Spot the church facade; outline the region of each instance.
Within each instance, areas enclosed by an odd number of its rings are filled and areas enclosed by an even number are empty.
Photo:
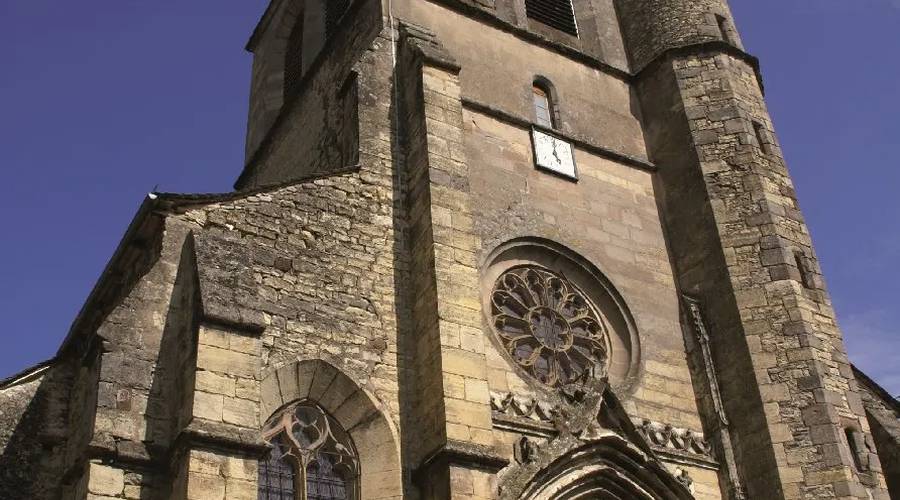
[[[151,193],[142,205],[54,359],[0,383],[0,497],[5,499],[130,500],[445,499],[900,499],[900,404],[850,364],[809,235],[766,108],[758,61],[745,51],[725,0],[272,0],[247,45],[254,55],[245,167],[231,194]]]

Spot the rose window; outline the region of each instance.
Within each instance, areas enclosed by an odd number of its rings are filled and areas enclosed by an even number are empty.
[[[605,376],[609,350],[608,328],[582,293],[564,278],[545,269],[533,267],[521,267],[508,270],[499,277],[494,287],[491,298],[493,324],[503,346],[517,364],[541,382],[550,386],[560,386],[580,381],[589,376]]]

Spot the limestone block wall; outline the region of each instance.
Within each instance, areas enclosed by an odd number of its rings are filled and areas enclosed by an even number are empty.
[[[248,458],[201,450],[191,450],[185,458],[187,463],[186,486],[186,493],[184,497],[172,497],[190,500],[197,500],[252,499],[257,497],[258,460],[254,458]]]
[[[669,49],[711,41],[724,41],[742,49],[742,44],[727,2],[722,0],[617,0],[617,5],[622,30],[634,72],[639,72],[660,54]]]
[[[735,423],[733,429],[740,473],[746,478],[769,478],[748,481],[749,497],[781,498],[864,497],[866,488],[878,495],[884,490],[879,467],[856,471],[843,431],[847,426],[867,431],[858,393],[853,386],[845,351],[786,168],[775,141],[754,68],[745,57],[698,49],[694,54],[663,61],[651,74],[642,75],[640,85],[652,159],[661,166],[660,187],[665,196],[664,208],[679,284],[685,292],[700,297],[718,339],[713,341],[713,351],[722,384],[726,410]],[[755,374],[755,385],[741,382],[749,373]]]
[[[300,2],[292,1],[280,1],[272,3],[263,16],[247,47],[254,54],[251,78],[245,155],[247,161],[254,155],[277,118],[284,103],[284,69],[287,40],[295,24],[302,14]]]
[[[297,24],[302,25],[302,44],[298,60],[290,61],[299,66],[291,70],[299,80],[315,65],[326,43],[324,11],[325,4],[321,2],[304,2],[300,0],[276,0],[271,2],[247,44],[247,49],[254,54],[251,81],[246,147],[246,162],[252,158],[278,118],[283,108],[295,95],[285,95],[285,70],[288,42]]]
[[[258,288],[258,295],[237,298],[247,302],[234,305],[260,312],[265,324],[259,355],[248,352],[253,340],[233,335],[224,340],[214,329],[204,330],[210,340],[201,340],[198,362],[200,368],[211,373],[197,376],[197,388],[206,387],[212,391],[231,391],[231,383],[215,376],[217,370],[203,367],[204,363],[241,370],[232,374],[235,392],[245,385],[236,376],[250,380],[250,374],[291,359],[329,359],[387,404],[398,419],[396,368],[397,361],[394,298],[394,264],[391,207],[375,201],[391,197],[390,187],[377,177],[368,173],[355,172],[286,187],[269,193],[241,196],[232,201],[185,208],[181,217],[202,232],[213,234],[247,248],[251,274]],[[230,353],[221,352],[226,341]],[[264,421],[271,415],[258,415]]]
[[[214,326],[201,326],[198,338],[195,383],[193,398],[193,417],[200,419],[242,427],[253,430],[257,429],[259,422],[259,376],[262,348],[260,338],[238,332],[224,331]]]
[[[621,295],[633,318],[638,341],[631,352],[618,354],[635,360],[633,379],[614,378],[613,382],[631,415],[702,433],[703,428],[697,407],[682,336],[679,298],[668,258],[663,230],[656,203],[652,173],[600,157],[583,150],[576,151],[579,179],[577,183],[534,169],[528,129],[473,110],[465,112],[467,150],[471,167],[473,191],[479,211],[473,222],[484,243],[478,257],[483,274],[490,263],[490,254],[499,246],[516,239],[541,239],[558,243],[597,267]],[[501,395],[511,394],[524,400],[547,399],[545,391],[522,375],[499,349],[489,322],[485,317],[482,321],[491,392]],[[720,492],[715,470],[690,468],[697,498],[719,498]],[[498,433],[498,439],[509,453],[521,435],[516,433]],[[494,284],[481,282],[482,291]]]
[[[415,289],[413,329],[418,332],[415,349],[417,363],[415,413],[420,422],[417,431],[423,442],[411,459],[415,462],[424,461],[420,473],[424,496],[439,498],[491,498],[484,488],[475,493],[474,482],[490,486],[490,466],[474,466],[479,462],[492,461],[493,438],[483,341],[479,329],[481,318],[475,255],[481,241],[473,234],[469,176],[462,140],[462,110],[457,66],[454,59],[429,33],[408,25],[401,25],[401,103],[409,192],[411,267]],[[469,455],[470,463],[457,463],[454,454]]]
[[[461,94],[464,101],[498,109],[527,122],[534,122],[532,87],[536,77],[544,77],[552,83],[555,91],[554,98],[560,110],[560,130],[586,142],[628,156],[646,159],[646,148],[640,123],[637,101],[632,97],[626,75],[594,67],[571,55],[563,55],[549,47],[535,43],[434,2],[409,0],[394,2],[395,15],[432,31],[459,63]]]
[[[197,337],[195,385],[191,394],[192,404],[186,408],[190,416],[184,432],[194,439],[186,447],[173,450],[179,456],[172,468],[174,479],[169,487],[168,497],[174,499],[197,500],[253,498],[257,493],[258,460],[262,453],[259,415],[262,341],[256,333],[216,325],[200,324]],[[218,444],[210,447],[201,443],[204,438]]]
[[[148,458],[150,453],[144,443],[151,448],[168,446],[174,424],[169,420],[172,413],[166,398],[174,381],[176,367],[167,364],[176,360],[161,354],[173,349],[169,346],[179,345],[178,336],[188,334],[185,325],[191,322],[186,318],[191,312],[178,308],[179,302],[171,303],[185,234],[174,230],[166,233],[158,245],[150,245],[146,271],[134,284],[98,328],[96,334],[104,343],[104,352],[97,363],[89,365],[100,369],[96,383],[85,382],[95,392],[96,408],[96,416],[90,415],[93,420],[93,439],[117,454],[117,443],[122,441],[129,444],[120,452],[136,457]],[[69,412],[78,412],[84,405],[74,405]]]
[[[486,265],[489,253],[505,242],[520,238],[542,238],[567,247],[591,262],[605,275],[622,295],[632,314],[640,337],[641,381],[629,381],[636,401],[648,400],[647,407],[638,402],[637,415],[668,409],[653,417],[680,426],[699,427],[681,333],[679,303],[666,253],[663,231],[657,211],[651,173],[604,159],[583,151],[576,151],[579,176],[578,183],[534,169],[528,129],[480,113],[467,112],[467,139],[477,202],[481,209],[474,223],[485,242],[478,259]],[[527,389],[518,378],[498,374],[492,378],[500,391],[510,387]],[[506,372],[507,360],[495,356],[492,367]]]
[[[888,487],[889,494],[893,497],[900,495],[900,402],[885,390],[880,387],[872,380],[854,367],[855,379],[861,390],[861,395],[874,442],[874,446],[878,453]]]
[[[105,464],[97,459],[86,464],[86,469],[82,478],[73,488],[73,496],[64,498],[95,500],[105,500],[113,498],[131,500],[144,500],[148,498],[153,498],[155,482],[157,478],[150,474],[144,474],[126,471],[120,468]]]
[[[844,473],[827,474],[828,464],[804,462],[816,447],[825,455],[846,457],[846,439],[842,431],[849,426],[868,433],[858,390],[852,382],[851,370],[811,242],[780,152],[771,139],[773,129],[753,70],[745,64],[721,56],[679,61],[676,66],[702,165],[709,165],[708,175],[718,178],[710,183],[716,218],[724,238],[726,257],[743,320],[752,325],[747,338],[752,353],[770,353],[775,359],[758,357],[757,375],[764,402],[773,413],[776,407],[783,423],[790,429],[790,437],[780,434],[782,427],[770,425],[778,456],[781,441],[789,460],[803,471],[804,481],[800,485],[788,479],[785,494],[807,496],[822,495],[831,486],[834,495],[865,496],[857,483],[879,492],[884,486],[877,465],[869,470],[854,470],[852,459],[841,463]],[[704,88],[705,95],[715,95],[712,90],[730,88],[733,93],[730,102],[687,97],[696,88]],[[735,195],[729,177],[742,179],[746,192]],[[709,114],[699,117],[703,105]],[[753,165],[749,173],[740,167]],[[698,67],[703,74],[692,75]],[[717,175],[711,171],[723,168]]]
[[[307,71],[297,95],[285,102],[271,126],[263,132],[258,132],[265,125],[252,123],[254,134],[264,133],[258,146],[249,157],[244,171],[235,184],[236,189],[246,189],[281,183],[354,166],[358,162],[359,118],[357,112],[359,95],[352,69],[382,30],[381,0],[363,0],[354,4],[347,19],[333,35],[323,53]],[[272,68],[267,68],[273,75],[279,73]],[[261,49],[260,54],[269,54]]]
[[[3,382],[0,392],[0,497],[12,499],[53,498],[60,494],[58,481],[54,480],[64,468],[65,441],[59,437],[64,436],[65,422],[54,422],[52,407],[59,391],[60,369],[55,370],[51,365],[44,365],[25,374]]]
[[[553,28],[531,19],[527,15],[525,0],[433,0],[430,4],[436,4],[470,18],[479,20],[482,26],[490,26],[532,43],[546,46],[559,53],[579,55],[597,65],[620,71],[627,71],[628,65],[613,0],[573,0],[574,12],[579,33],[577,37]],[[423,26],[433,26],[411,12],[415,10],[434,7],[423,6],[424,2],[403,0],[393,2],[395,16],[413,21]],[[448,33],[441,33],[445,40]],[[448,38],[445,43],[452,43]]]

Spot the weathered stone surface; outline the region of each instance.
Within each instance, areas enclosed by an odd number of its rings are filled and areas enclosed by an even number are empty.
[[[896,406],[850,367],[812,244],[766,110],[755,59],[743,52],[725,0],[573,0],[578,38],[530,19],[524,0],[357,0],[340,14],[324,10],[344,3],[273,0],[247,47],[254,53],[246,165],[233,193],[214,195],[155,194],[146,200],[55,360],[46,368],[0,384],[0,498],[256,499],[260,457],[269,452],[263,436],[295,403],[316,404],[345,430],[358,459],[361,498],[488,498],[539,491],[549,483],[564,498],[573,487],[586,496],[609,487],[630,499],[648,488],[667,498],[883,498],[898,485]],[[562,355],[572,319],[554,322],[547,310],[518,324],[526,339],[502,339],[494,285],[499,276],[519,265],[549,269],[581,293],[533,301],[557,312],[591,307],[604,330],[585,377],[558,388],[542,384],[525,365],[538,347]],[[534,79],[548,82],[556,121],[553,135],[572,146],[578,179],[555,176],[534,166]],[[301,13],[302,44],[288,47]],[[611,475],[591,470],[601,462],[616,469]],[[682,293],[696,309],[682,309]]]

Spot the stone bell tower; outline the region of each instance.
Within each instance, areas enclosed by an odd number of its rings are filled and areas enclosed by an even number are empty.
[[[727,4],[721,0],[272,0],[246,46],[253,56],[245,166],[230,194],[153,193],[145,200],[54,360],[0,383],[0,498],[85,500],[412,499],[885,499],[900,486],[900,407],[873,382],[850,366],[809,236],[765,106],[758,62],[744,50]]]
[[[720,411],[726,413],[739,474],[743,477],[748,498],[864,498],[884,496],[882,479],[858,385],[854,377],[804,219],[766,108],[758,62],[743,47],[727,4],[722,1],[648,1],[619,1],[621,20],[642,109],[650,158],[662,166],[657,179],[677,281],[682,292],[702,301],[711,332],[711,355],[724,398]]]

